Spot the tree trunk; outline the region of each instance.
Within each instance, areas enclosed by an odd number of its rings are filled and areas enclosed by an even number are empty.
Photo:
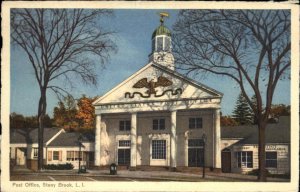
[[[258,147],[259,157],[259,166],[258,181],[263,182],[267,181],[266,180],[266,176],[265,161],[265,131],[267,123],[265,121],[261,120],[258,123],[259,143]]]
[[[39,128],[38,129],[38,170],[41,170],[43,167],[43,154],[44,140],[43,135],[44,137],[44,119],[46,111],[46,89],[42,88],[41,89],[41,95],[39,100],[38,113]]]

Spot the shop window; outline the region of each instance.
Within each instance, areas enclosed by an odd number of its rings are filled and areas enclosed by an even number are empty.
[[[237,163],[239,168],[243,167],[252,168],[253,166],[253,152],[251,151],[239,151],[241,152],[236,152]]]
[[[131,121],[129,120],[121,120],[123,121],[119,121],[119,130],[122,131],[129,131],[131,128]]]
[[[165,119],[154,119],[153,122],[153,130],[164,130],[165,128]]]
[[[79,161],[80,158],[80,161],[83,160],[85,161],[86,159],[86,153],[83,151],[81,151],[80,157],[79,155],[79,151],[67,151],[67,161]]]
[[[166,140],[152,140],[152,159],[166,159]]]
[[[266,167],[269,168],[277,168],[277,152],[266,152]]]
[[[189,129],[197,129],[202,128],[202,118],[189,118]]]
[[[74,161],[75,159],[74,155],[74,151],[67,151],[67,161]]]

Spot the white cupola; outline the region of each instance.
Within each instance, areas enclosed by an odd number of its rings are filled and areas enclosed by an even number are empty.
[[[171,34],[170,30],[166,27],[164,25],[164,17],[169,17],[168,13],[162,12],[164,13],[160,13],[160,26],[155,29],[152,35],[152,52],[149,56],[149,62],[151,62],[162,65],[171,69],[174,70],[174,58],[172,52],[172,47]]]

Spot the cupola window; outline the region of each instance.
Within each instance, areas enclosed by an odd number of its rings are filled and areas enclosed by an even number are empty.
[[[157,37],[157,49],[158,53],[159,51],[163,51],[163,37]]]

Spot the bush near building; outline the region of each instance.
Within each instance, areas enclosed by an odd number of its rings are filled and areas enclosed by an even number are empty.
[[[52,164],[44,165],[44,169],[55,170],[70,170],[74,168],[74,167],[71,163],[67,163],[65,164]]]

